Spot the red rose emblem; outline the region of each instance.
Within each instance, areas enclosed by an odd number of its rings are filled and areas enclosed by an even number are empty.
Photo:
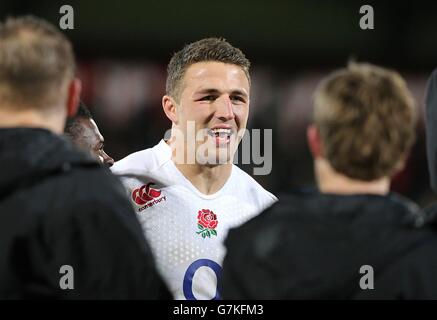
[[[207,209],[203,209],[198,211],[198,217],[197,215],[198,223],[198,228],[201,230],[195,233],[200,234],[201,234],[204,239],[207,235],[207,237],[211,237],[211,235],[213,235],[217,236],[217,231],[213,229],[217,228],[218,222],[216,214],[215,215],[213,211]]]

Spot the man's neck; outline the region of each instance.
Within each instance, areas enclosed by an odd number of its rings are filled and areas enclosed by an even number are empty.
[[[62,121],[57,118],[51,117],[40,113],[31,109],[18,111],[0,107],[0,127],[3,128],[24,127],[33,128],[42,128],[47,129],[60,135],[63,131],[63,125]]]
[[[196,164],[179,164],[175,162],[175,165],[178,169],[193,185],[197,189],[202,193],[207,195],[216,193],[218,191],[222,188],[230,176],[232,169],[232,163],[213,166],[209,166]]]
[[[172,137],[165,142],[172,148],[172,160],[176,167],[193,186],[202,193],[208,195],[216,193],[223,187],[230,176],[232,171],[232,163],[229,163],[211,166],[197,163],[187,164],[185,162],[188,158],[186,145],[177,145],[177,139]],[[187,155],[187,159],[177,157],[181,155]],[[191,160],[195,161],[194,158]]]
[[[363,181],[350,178],[335,171],[325,159],[317,159],[315,162],[315,168],[318,185],[320,192],[325,193],[349,195],[347,194],[368,194],[385,195],[389,193],[390,184],[390,180],[387,176],[376,180],[368,181]]]

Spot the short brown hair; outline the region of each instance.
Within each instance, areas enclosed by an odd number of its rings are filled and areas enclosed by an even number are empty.
[[[3,105],[8,105],[17,108],[34,108],[42,110],[52,107],[61,101],[63,97],[61,92],[68,80],[73,79],[75,68],[75,62],[72,47],[68,39],[52,25],[45,21],[32,16],[25,16],[16,18],[8,18],[4,23],[0,23],[0,100]]]
[[[415,139],[416,110],[414,100],[401,76],[396,72],[368,64],[351,63],[347,68],[335,72],[322,81],[315,93],[314,106],[314,122],[320,132],[323,146],[323,155],[336,171],[354,179],[369,181],[392,175],[400,168]]]
[[[171,96],[177,100],[179,100],[181,89],[181,83],[186,71],[192,64],[200,62],[213,61],[226,63],[236,65],[242,68],[246,75],[250,84],[250,77],[249,73],[250,63],[241,50],[232,46],[229,42],[222,38],[206,38],[187,45],[181,50],[175,53],[168,64],[167,71],[166,91],[167,95]]]

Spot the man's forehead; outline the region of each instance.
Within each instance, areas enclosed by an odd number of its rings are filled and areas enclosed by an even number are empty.
[[[190,65],[187,69],[184,76],[184,82],[185,86],[198,86],[200,84],[208,85],[204,82],[213,82],[219,84],[223,84],[249,88],[249,81],[243,69],[239,66],[231,64],[213,61],[209,61],[207,62],[200,62]]]
[[[79,120],[81,125],[83,128],[82,134],[84,139],[91,139],[96,141],[96,143],[103,141],[103,137],[100,133],[98,128],[97,125],[93,119],[85,118],[80,118]]]
[[[98,137],[99,141],[104,141],[104,139],[98,128],[97,124],[96,123],[93,119],[90,119],[90,123],[92,124],[92,129],[96,136]]]

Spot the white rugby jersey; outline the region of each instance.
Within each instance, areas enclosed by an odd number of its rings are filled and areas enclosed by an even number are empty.
[[[171,147],[163,140],[152,148],[134,153],[115,163],[110,169],[120,177],[129,194],[132,203],[154,254],[158,268],[176,299],[220,299],[220,294],[216,285],[221,273],[221,266],[225,253],[223,242],[230,228],[237,227],[275,202],[277,198],[263,188],[250,176],[233,164],[230,178],[219,191],[210,195],[203,194],[191,184],[176,167],[171,158]]]

